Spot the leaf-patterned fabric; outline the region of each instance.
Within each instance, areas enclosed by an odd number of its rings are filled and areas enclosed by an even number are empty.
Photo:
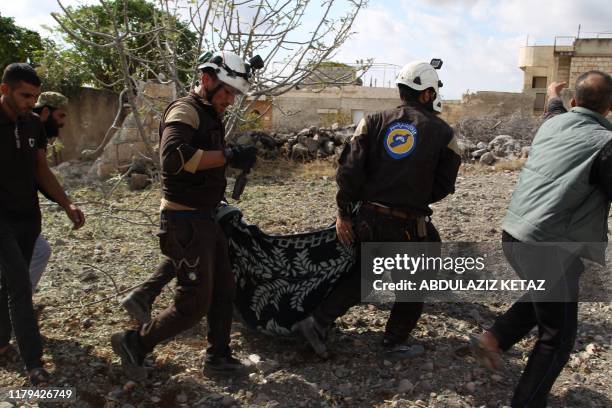
[[[239,210],[233,207],[225,206],[218,212],[217,219],[226,232],[229,241],[230,257],[236,281],[236,295],[235,306],[245,323],[250,327],[267,334],[276,335],[289,335],[294,324],[311,313],[332,289],[338,280],[355,265],[354,250],[345,247],[337,240],[335,226],[312,232],[290,235],[267,235],[256,226],[245,223]]]

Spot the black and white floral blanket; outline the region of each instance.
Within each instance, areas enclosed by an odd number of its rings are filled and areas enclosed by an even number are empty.
[[[239,209],[227,205],[218,211],[217,219],[228,235],[231,261],[237,285],[235,306],[245,323],[250,327],[267,334],[278,335],[290,335],[293,324],[307,316],[327,295],[339,279],[351,269],[355,262],[353,249],[346,248],[337,239],[335,226],[313,232],[290,235],[267,235],[256,226],[245,224]]]

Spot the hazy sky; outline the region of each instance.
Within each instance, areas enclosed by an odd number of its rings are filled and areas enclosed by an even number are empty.
[[[362,11],[354,27],[355,34],[341,49],[334,59],[343,62],[353,62],[358,59],[373,58],[379,63],[402,65],[413,60],[429,60],[434,57],[442,58],[445,64],[439,73],[444,85],[441,92],[446,99],[457,99],[466,91],[490,90],[516,92],[521,90],[522,72],[517,66],[519,48],[525,45],[528,36],[530,45],[552,45],[556,36],[575,36],[581,23],[581,37],[594,36],[599,32],[607,32],[612,38],[612,9],[608,0],[428,0],[415,1],[405,0],[371,0],[368,8]],[[53,25],[53,21],[49,13],[60,9],[54,0],[3,0],[0,4],[0,15],[14,17],[18,24],[42,32],[41,24]],[[390,67],[386,72],[380,69],[372,72],[378,83],[393,81],[394,70]],[[62,4],[76,4],[76,0],[66,0]],[[365,82],[369,85],[369,74]]]

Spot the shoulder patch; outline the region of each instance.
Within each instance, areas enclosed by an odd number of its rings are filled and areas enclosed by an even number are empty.
[[[401,159],[410,155],[416,147],[417,143],[417,130],[415,126],[410,123],[404,122],[396,122],[388,127],[384,138],[383,139],[385,149],[389,156],[394,159]]]
[[[167,124],[175,122],[178,122],[186,124],[195,129],[199,129],[199,116],[195,108],[187,103],[183,102],[177,102],[167,113],[164,122]]]

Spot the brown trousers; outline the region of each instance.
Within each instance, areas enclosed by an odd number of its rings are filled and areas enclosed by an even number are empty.
[[[168,271],[173,270],[177,280],[174,302],[140,330],[140,342],[147,352],[151,351],[156,345],[195,325],[207,314],[209,353],[216,355],[229,355],[230,351],[229,347],[235,289],[235,284],[229,260],[227,239],[218,224],[214,222],[210,211],[163,211],[161,215],[159,236],[161,251],[166,257],[161,263],[152,278],[168,282]]]

